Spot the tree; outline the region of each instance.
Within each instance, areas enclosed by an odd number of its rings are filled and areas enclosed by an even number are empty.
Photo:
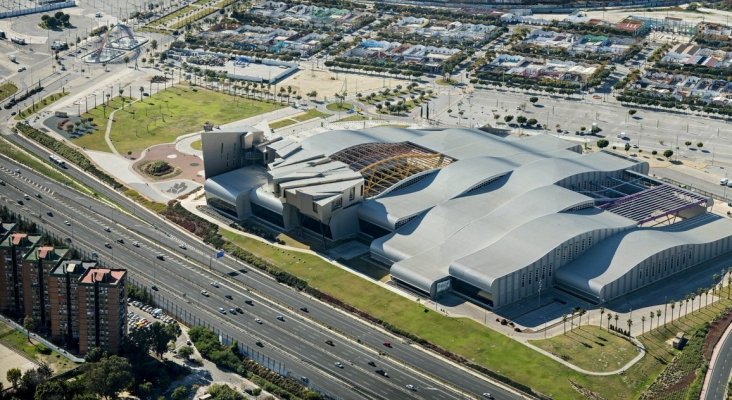
[[[564,333],[566,336],[566,323],[568,319],[567,315],[565,314],[562,315],[562,319],[563,325]]]
[[[38,385],[35,391],[34,400],[66,400],[68,393],[68,389],[65,381],[56,379],[44,382]]]
[[[646,319],[646,317],[644,316],[641,317],[642,327],[642,335],[644,332],[644,326]]]
[[[598,148],[603,149],[601,148],[605,148],[609,145],[609,141],[605,139],[601,139],[599,140],[598,140],[596,144],[597,144]]]
[[[179,386],[171,393],[170,398],[173,400],[184,400],[188,398],[190,390],[187,386]]]
[[[629,150],[631,147],[632,146],[628,143],[625,143],[624,148],[624,149],[626,152],[629,151]]]
[[[151,395],[153,392],[153,385],[150,381],[145,381],[138,386],[136,393],[139,396],[143,399],[149,399]]]
[[[18,382],[21,378],[22,374],[21,370],[18,368],[12,368],[7,371],[6,376],[7,381],[9,381],[13,387],[17,386]]]
[[[657,328],[660,325],[661,321],[660,316],[661,318],[662,312],[660,309],[657,309],[656,312],[657,324]]]
[[[653,328],[653,320],[655,316],[655,314],[652,310],[650,313],[650,330],[654,329]]]
[[[534,118],[529,118],[531,119],[528,119],[527,123],[529,126],[533,126],[537,124],[538,121]]]
[[[159,322],[155,322],[150,326],[149,331],[151,336],[152,350],[159,359],[167,351],[169,342],[173,340],[178,336],[177,325],[163,324]]]
[[[87,371],[85,375],[89,391],[93,392],[105,399],[112,399],[116,398],[118,393],[133,383],[132,367],[128,361],[122,357],[114,356],[109,356],[95,363],[86,364]]]
[[[604,307],[600,307],[601,320],[600,321],[600,327],[602,328],[603,316],[605,312],[605,311]]]
[[[687,140],[687,142],[686,140],[684,144],[686,145],[684,146],[688,146],[687,147],[692,145],[692,142]]]
[[[635,109],[630,109],[628,112],[628,114],[632,116],[636,114],[637,112],[637,110]]]
[[[30,342],[30,331],[35,331],[36,327],[36,321],[30,316],[26,316],[23,321],[23,325],[27,332],[27,337],[29,344]]]
[[[212,384],[208,390],[208,394],[212,395],[213,400],[244,400],[245,398],[242,394],[238,392],[234,389],[227,385],[223,384]]]
[[[158,46],[158,44],[157,40],[153,39],[151,42],[151,47],[153,50],[153,51],[157,50]]]
[[[631,320],[630,317],[627,321],[628,331],[628,336],[632,336],[631,333],[631,328],[633,324],[632,318]]]
[[[522,115],[517,117],[517,122],[522,125],[526,123],[527,122],[527,118],[524,116]]]
[[[697,148],[701,149],[703,146],[703,142],[699,142],[696,144]]]
[[[188,360],[193,353],[194,352],[191,346],[183,346],[178,350],[178,354],[185,359]]]
[[[615,326],[616,329],[619,329],[618,325],[618,321],[620,317],[619,318],[619,314],[615,314],[614,316]]]
[[[144,87],[142,86],[139,87],[140,97],[141,102],[142,100],[144,91]]]
[[[674,152],[672,150],[668,149],[663,152],[663,156],[667,158],[665,159],[669,159],[673,156]]]
[[[510,123],[513,120],[514,116],[512,115],[506,115],[505,117],[504,115],[504,120],[506,123]]]
[[[608,326],[607,327],[609,332],[609,326],[611,321],[613,317],[613,315],[609,312],[608,311],[607,317],[606,317],[608,321],[607,324]]]
[[[538,101],[538,97],[530,97],[529,101],[533,104],[537,103]]]
[[[126,65],[127,65],[130,60],[129,56],[125,56],[123,59]]]

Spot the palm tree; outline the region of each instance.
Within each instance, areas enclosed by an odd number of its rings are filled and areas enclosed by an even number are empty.
[[[600,323],[602,324],[603,320],[603,318],[605,311],[604,307],[600,307],[600,311],[601,317]]]
[[[642,327],[642,334],[644,334],[644,326],[646,319],[646,317],[644,316],[641,317]]]
[[[618,325],[619,315],[617,314],[614,315],[615,325],[615,329],[618,329]]]
[[[685,298],[685,315],[688,315],[688,307],[690,299],[690,295],[687,295]]]
[[[562,315],[562,319],[563,325],[564,335],[566,335],[566,323],[568,318],[566,314],[564,314]]]
[[[671,306],[670,304],[672,312],[671,314],[671,318],[673,322],[673,317],[675,306],[676,306],[675,301],[672,301]]]
[[[609,326],[613,316],[612,317],[612,313],[608,312],[607,317],[607,327],[608,331],[610,330]]]
[[[728,299],[730,299],[730,296],[732,292],[732,272],[728,272],[727,283],[728,281]]]
[[[655,314],[652,310],[650,313],[650,330],[654,329],[653,328],[652,325],[654,317],[655,317]]]
[[[660,318],[662,314],[662,311],[659,309],[656,310],[657,324],[657,328],[659,324],[660,326],[661,321]]]
[[[579,316],[579,321],[578,326],[581,327],[582,317],[586,312],[587,311],[583,308],[580,308],[578,312]]]
[[[144,91],[144,87],[142,86],[139,87],[140,97],[141,102],[142,100]]]
[[[628,336],[632,336],[631,333],[631,327],[633,323],[632,319],[629,318],[627,321],[628,329]]]

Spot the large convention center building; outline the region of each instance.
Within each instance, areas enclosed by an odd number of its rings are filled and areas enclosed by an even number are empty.
[[[255,218],[284,231],[297,229],[331,242],[351,239],[369,242],[371,257],[389,266],[393,280],[402,286],[432,298],[451,292],[496,309],[550,288],[558,288],[594,303],[603,303],[680,272],[703,264],[732,251],[732,221],[707,212],[713,199],[648,177],[648,163],[605,151],[583,153],[582,145],[548,135],[503,138],[475,129],[446,129],[420,130],[383,127],[355,131],[348,130],[328,131],[297,141],[287,138],[265,139],[264,134],[253,128],[246,132],[206,132],[202,136],[206,180],[205,193],[209,205],[238,220]]]

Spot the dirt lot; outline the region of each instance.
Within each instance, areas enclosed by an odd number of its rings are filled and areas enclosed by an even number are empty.
[[[393,88],[397,85],[407,86],[410,81],[357,74],[338,73],[338,74],[329,71],[314,69],[316,70],[305,69],[282,81],[278,86],[290,86],[306,99],[306,94],[314,90],[318,93],[316,100],[324,100],[324,96],[332,100],[335,93],[340,93],[344,91],[351,95],[358,93],[366,93],[386,87]]]
[[[26,358],[9,348],[1,344],[0,345],[0,381],[6,389],[10,385],[6,378],[7,371],[12,368],[20,368],[20,370],[24,372],[28,370],[37,367],[35,363]]]

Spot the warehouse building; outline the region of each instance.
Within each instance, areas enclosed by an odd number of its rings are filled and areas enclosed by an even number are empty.
[[[555,287],[597,303],[608,301],[675,273],[692,268],[732,250],[732,222],[708,214],[712,199],[649,178],[647,163],[605,151],[583,154],[581,146],[546,134],[520,138],[502,138],[474,129],[414,130],[382,127],[356,131],[341,130],[321,133],[298,142],[287,138],[265,139],[263,132],[207,132],[202,136],[206,177],[205,190],[209,205],[238,220],[254,218],[285,231],[297,229],[328,241],[358,240],[370,243],[370,257],[389,266],[393,281],[405,288],[432,298],[453,292],[485,306],[498,308]]]

